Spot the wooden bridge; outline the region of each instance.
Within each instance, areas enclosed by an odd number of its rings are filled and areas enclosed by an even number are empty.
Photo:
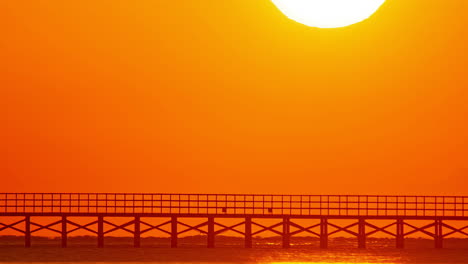
[[[306,234],[319,238],[321,248],[327,248],[329,237],[337,233],[346,233],[357,238],[359,248],[366,248],[366,238],[376,233],[381,232],[395,238],[397,248],[404,248],[404,238],[419,232],[434,238],[435,248],[443,248],[443,238],[457,234],[468,237],[468,196],[386,196],[364,195],[252,195],[230,194],[180,194],[126,193],[0,193],[0,231],[10,229],[24,235],[26,248],[31,246],[31,236],[42,229],[60,234],[62,247],[66,247],[69,234],[79,230],[85,230],[96,235],[98,247],[104,247],[104,236],[118,230],[122,230],[132,234],[134,238],[134,247],[140,247],[141,235],[151,231],[159,231],[170,236],[170,247],[177,247],[178,237],[187,232],[194,230],[207,235],[207,247],[215,247],[215,236],[225,232],[232,231],[244,237],[246,248],[252,248],[252,237],[268,231],[282,237],[282,244],[284,248],[290,247],[290,237],[300,234]],[[40,224],[34,221],[39,218],[50,219],[54,217],[59,219],[48,224]],[[201,224],[194,225],[182,220],[190,218],[204,219]],[[124,224],[113,223],[109,218],[115,219],[115,217],[130,219]],[[270,225],[263,223],[264,219],[275,219],[277,223]],[[226,224],[226,219],[236,220],[238,224],[230,225]],[[350,224],[342,225],[335,222],[346,219]],[[416,225],[410,221],[421,220],[424,224]],[[300,225],[299,221],[310,221],[310,225]],[[379,220],[385,220],[386,224],[378,227]],[[15,218],[19,220],[8,223],[1,223]],[[91,217],[96,219],[90,222],[82,221]],[[156,225],[152,221],[160,221]]]

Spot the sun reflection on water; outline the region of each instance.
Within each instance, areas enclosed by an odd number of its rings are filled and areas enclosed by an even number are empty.
[[[268,262],[266,263],[261,263],[264,264],[383,264],[380,262]],[[397,264],[395,263],[384,263],[387,264]]]
[[[292,261],[294,262],[288,261],[284,261],[286,262],[266,262],[261,264],[382,264],[382,262],[322,262],[298,261],[299,262]],[[384,263],[387,264],[397,264],[395,263]]]

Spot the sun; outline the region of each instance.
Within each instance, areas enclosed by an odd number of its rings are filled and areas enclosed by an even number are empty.
[[[368,18],[378,10],[385,0],[271,0],[288,18],[311,27],[324,28],[335,28],[348,26],[362,21]]]

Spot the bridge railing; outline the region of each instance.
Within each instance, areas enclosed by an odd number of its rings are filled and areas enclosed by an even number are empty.
[[[127,193],[0,193],[0,213],[33,213],[94,214],[98,213],[115,214],[174,214],[195,215],[199,214],[228,215],[263,215],[340,216],[443,216],[468,217],[468,196],[388,196],[366,195],[261,195],[227,194],[197,194]]]

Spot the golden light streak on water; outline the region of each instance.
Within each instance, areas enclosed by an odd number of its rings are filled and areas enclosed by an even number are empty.
[[[270,262],[268,263],[261,263],[264,264],[332,264],[330,263],[335,264],[383,264],[380,262],[361,262],[357,263],[353,262]],[[397,264],[395,263],[384,263],[387,264]]]

